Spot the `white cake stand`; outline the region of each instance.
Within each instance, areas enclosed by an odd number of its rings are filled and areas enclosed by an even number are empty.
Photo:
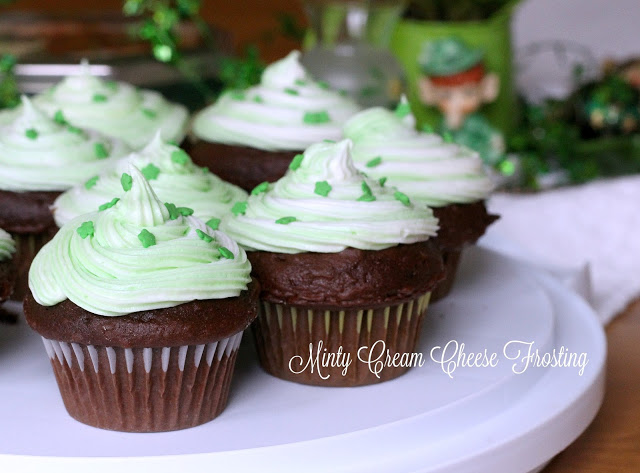
[[[474,472],[524,473],[537,471],[588,427],[602,402],[604,385],[605,337],[594,313],[582,300],[550,278],[492,251],[478,248],[466,253],[454,290],[447,299],[430,307],[420,349],[427,362],[395,380],[375,386],[352,388],[318,388],[282,381],[263,373],[256,363],[251,343],[243,343],[228,408],[214,422],[184,431],[154,434],[132,434],[103,431],[76,422],[65,413],[42,342],[23,323],[0,331],[0,472],[61,472],[123,473],[147,471],[173,473],[191,468],[205,471],[390,473],[421,472],[455,473]],[[581,376],[579,366],[536,368],[513,359],[519,347],[523,356],[530,345],[542,355],[562,349],[575,354],[588,359]],[[450,342],[446,357],[450,356],[454,341],[465,344],[464,353],[497,353],[498,364],[492,367],[467,367],[434,362],[430,357],[442,360],[442,348]]]

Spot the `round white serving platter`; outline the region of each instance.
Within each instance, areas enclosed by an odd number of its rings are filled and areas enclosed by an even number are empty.
[[[419,351],[425,362],[398,379],[378,385],[354,388],[323,388],[300,385],[273,378],[259,369],[249,335],[243,341],[227,409],[211,423],[183,431],[152,434],[134,434],[105,431],[77,423],[66,414],[41,339],[22,322],[15,326],[0,326],[0,471],[66,473],[82,471],[120,473],[151,471],[158,473],[181,471],[187,468],[224,469],[228,471],[378,473],[432,472],[445,473],[485,472],[526,473],[538,470],[569,444],[590,424],[603,399],[606,338],[594,313],[583,300],[546,275],[490,250],[475,247],[465,254],[453,292],[448,298],[429,307]],[[530,347],[541,355],[562,349],[576,355],[573,367],[537,367],[521,362]],[[497,366],[463,367],[458,357],[462,343],[466,353],[496,354]],[[581,375],[579,363],[586,358],[587,362]]]

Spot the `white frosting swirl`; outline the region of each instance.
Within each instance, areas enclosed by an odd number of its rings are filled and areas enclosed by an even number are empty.
[[[102,173],[75,187],[59,196],[53,204],[54,218],[59,227],[76,217],[83,214],[96,211],[99,207],[117,196],[121,197],[123,191],[119,178],[132,164],[145,173],[150,184],[157,195],[163,202],[168,202],[193,209],[195,216],[205,221],[213,217],[219,218],[226,214],[234,203],[247,197],[247,193],[238,187],[224,181],[206,169],[194,165],[188,155],[178,147],[165,143],[157,132],[153,140],[142,150],[131,154],[121,159]]]
[[[288,253],[311,252],[338,252],[350,247],[368,250],[379,250],[403,243],[408,244],[426,240],[435,235],[438,227],[437,220],[426,205],[411,202],[407,196],[390,187],[384,186],[360,173],[353,165],[350,155],[351,141],[345,140],[336,144],[325,142],[313,145],[299,158],[294,159],[292,167],[283,178],[267,187],[265,192],[250,196],[247,203],[234,208],[235,213],[224,218],[221,227],[233,238],[248,249]]]
[[[344,126],[344,135],[354,141],[353,158],[357,166],[369,175],[376,178],[387,177],[388,183],[432,206],[443,206],[455,203],[469,203],[486,199],[493,189],[493,183],[486,173],[482,161],[476,152],[453,143],[448,143],[435,133],[419,132],[414,129],[415,120],[406,103],[401,103],[396,112],[377,107],[365,110],[352,117]]]
[[[117,140],[109,138],[97,132],[81,130],[50,119],[27,98],[23,96],[20,111],[14,116],[12,121],[0,127],[0,189],[17,192],[30,191],[62,191],[82,182],[89,177],[100,172],[111,163],[129,152],[129,147]]]
[[[299,62],[300,51],[293,51],[286,57],[268,66],[262,76],[260,84],[245,91],[234,91],[223,94],[216,103],[204,109],[195,116],[192,126],[194,136],[206,141],[257,148],[270,151],[303,150],[313,143],[326,139],[338,139],[342,138],[341,125],[351,116],[359,110],[358,106],[349,99],[330,89],[323,82],[315,82]]]

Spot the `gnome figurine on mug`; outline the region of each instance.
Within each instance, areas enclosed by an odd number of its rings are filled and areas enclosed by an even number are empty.
[[[503,134],[488,123],[487,119],[477,111],[485,103],[492,103],[499,93],[499,79],[497,75],[486,71],[483,50],[472,48],[457,38],[449,37],[442,39],[426,42],[423,47],[419,61],[423,75],[419,80],[419,91],[421,100],[424,104],[437,107],[443,113],[443,122],[438,130],[446,136],[450,135],[453,141],[476,150],[487,164],[495,164],[503,158],[505,148]]]

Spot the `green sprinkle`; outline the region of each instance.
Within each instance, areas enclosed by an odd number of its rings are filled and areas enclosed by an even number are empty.
[[[264,103],[264,102],[263,98],[259,95],[255,95],[253,98],[253,102],[258,103]]]
[[[290,88],[286,88],[285,87],[284,92],[290,95],[297,96],[299,95],[299,93],[296,89]]]
[[[239,215],[244,215],[246,211],[247,207],[247,203],[248,202],[245,201],[241,202],[236,202],[231,209],[231,211],[234,215],[238,216]]]
[[[92,98],[93,102],[98,103],[103,103],[107,101],[107,96],[103,94],[94,94]]]
[[[434,130],[432,126],[428,124],[423,124],[421,128],[422,131],[426,133],[433,133]]]
[[[268,189],[269,183],[270,182],[265,181],[256,186],[251,192],[251,195],[257,195],[264,192]]]
[[[294,81],[296,85],[301,86],[302,86],[306,85],[306,81],[302,79],[297,79]]]
[[[290,163],[289,168],[290,169],[294,171],[298,169],[300,166],[304,158],[304,154],[297,154]]]
[[[87,180],[84,184],[84,187],[88,190],[95,186],[98,180],[99,180],[99,176],[97,175],[96,175]]]
[[[337,143],[333,140],[327,139],[324,139],[323,142],[328,143],[332,143],[330,144]]]
[[[181,165],[186,165],[188,162],[190,158],[188,154],[183,150],[179,149],[180,150],[176,150],[171,153],[171,160],[175,163]]]
[[[371,189],[368,184],[364,181],[363,181],[361,185],[361,188],[364,194],[367,195],[372,195],[372,193]]]
[[[94,234],[94,223],[91,221],[87,221],[82,223],[80,227],[77,228],[77,233],[82,237],[80,238],[84,239],[88,236],[93,236]]]
[[[147,180],[156,180],[160,172],[160,169],[152,163],[150,163],[140,170],[144,176]]]
[[[402,203],[406,206],[409,206],[411,203],[409,197],[405,194],[399,191],[395,191],[397,192],[394,192],[394,198]]]
[[[234,90],[230,92],[231,99],[238,100],[240,101],[245,99],[246,98],[246,94],[243,91],[239,90]]]
[[[329,193],[332,189],[332,186],[326,181],[318,181],[315,185],[314,193],[324,197],[327,197]]]
[[[382,162],[382,158],[379,156],[370,160],[366,163],[366,167],[371,168],[375,167],[381,164]]]
[[[105,81],[105,86],[110,89],[110,90],[115,91],[118,89],[118,85],[117,81],[113,80],[107,80],[109,81]]]
[[[128,191],[131,189],[132,185],[132,178],[129,174],[125,173],[123,173],[120,180],[122,187],[124,191]]]
[[[101,211],[103,211],[112,207],[121,199],[117,198],[114,198],[109,202],[103,204],[99,206],[98,210]]]
[[[383,187],[387,181],[388,178],[386,177],[381,177],[378,182],[379,182],[380,186]]]
[[[306,124],[321,124],[331,122],[330,117],[327,111],[323,110],[318,112],[307,112],[304,114],[303,121]]]
[[[193,215],[194,211],[193,209],[186,207],[177,207],[177,209],[176,209],[179,214],[186,217],[187,216],[189,216]]]
[[[164,204],[168,211],[170,220],[174,220],[177,219],[180,214],[177,209],[177,208],[174,203],[169,203],[165,202]]]
[[[53,118],[55,122],[62,125],[66,125],[68,123],[67,122],[61,110],[57,110],[55,113]]]
[[[94,152],[97,158],[102,159],[106,158],[110,155],[108,151],[103,143],[96,143],[94,146]]]
[[[206,242],[209,243],[213,241],[213,237],[212,237],[206,233],[199,229],[195,229],[197,234],[200,238],[201,239]]]
[[[396,108],[394,112],[395,115],[400,118],[403,118],[407,116],[411,113],[411,109],[409,103],[399,103]]]
[[[39,134],[37,130],[33,128],[32,128],[25,130],[25,136],[30,139],[33,140],[37,139]]]
[[[153,119],[157,117],[157,112],[154,110],[147,108],[143,108],[142,111],[143,114],[147,117],[151,119]]]
[[[443,140],[447,143],[452,143],[453,141],[453,137],[451,133],[449,132],[445,132],[443,135]]]
[[[286,216],[288,217],[283,217],[275,221],[276,224],[282,224],[284,225],[297,221],[297,218],[292,216]]]
[[[376,198],[374,195],[370,194],[364,194],[358,198],[357,201],[371,202],[376,200]]]
[[[221,220],[222,219],[216,218],[215,217],[210,219],[206,222],[206,225],[210,227],[213,230],[218,230]]]
[[[67,128],[68,131],[72,133],[77,134],[79,135],[83,133],[82,129],[79,128],[71,125],[68,125]]]
[[[342,89],[338,91],[339,95],[343,97],[347,97],[349,94],[347,90]]]
[[[234,255],[230,250],[225,247],[219,247],[218,250],[220,254],[223,258],[230,259],[234,259],[235,256]]]
[[[325,81],[318,81],[317,83],[319,87],[326,90],[330,89],[330,85]]]
[[[147,248],[156,244],[156,239],[154,235],[152,233],[145,229],[144,229],[138,234],[138,238],[142,244],[143,248]]]

